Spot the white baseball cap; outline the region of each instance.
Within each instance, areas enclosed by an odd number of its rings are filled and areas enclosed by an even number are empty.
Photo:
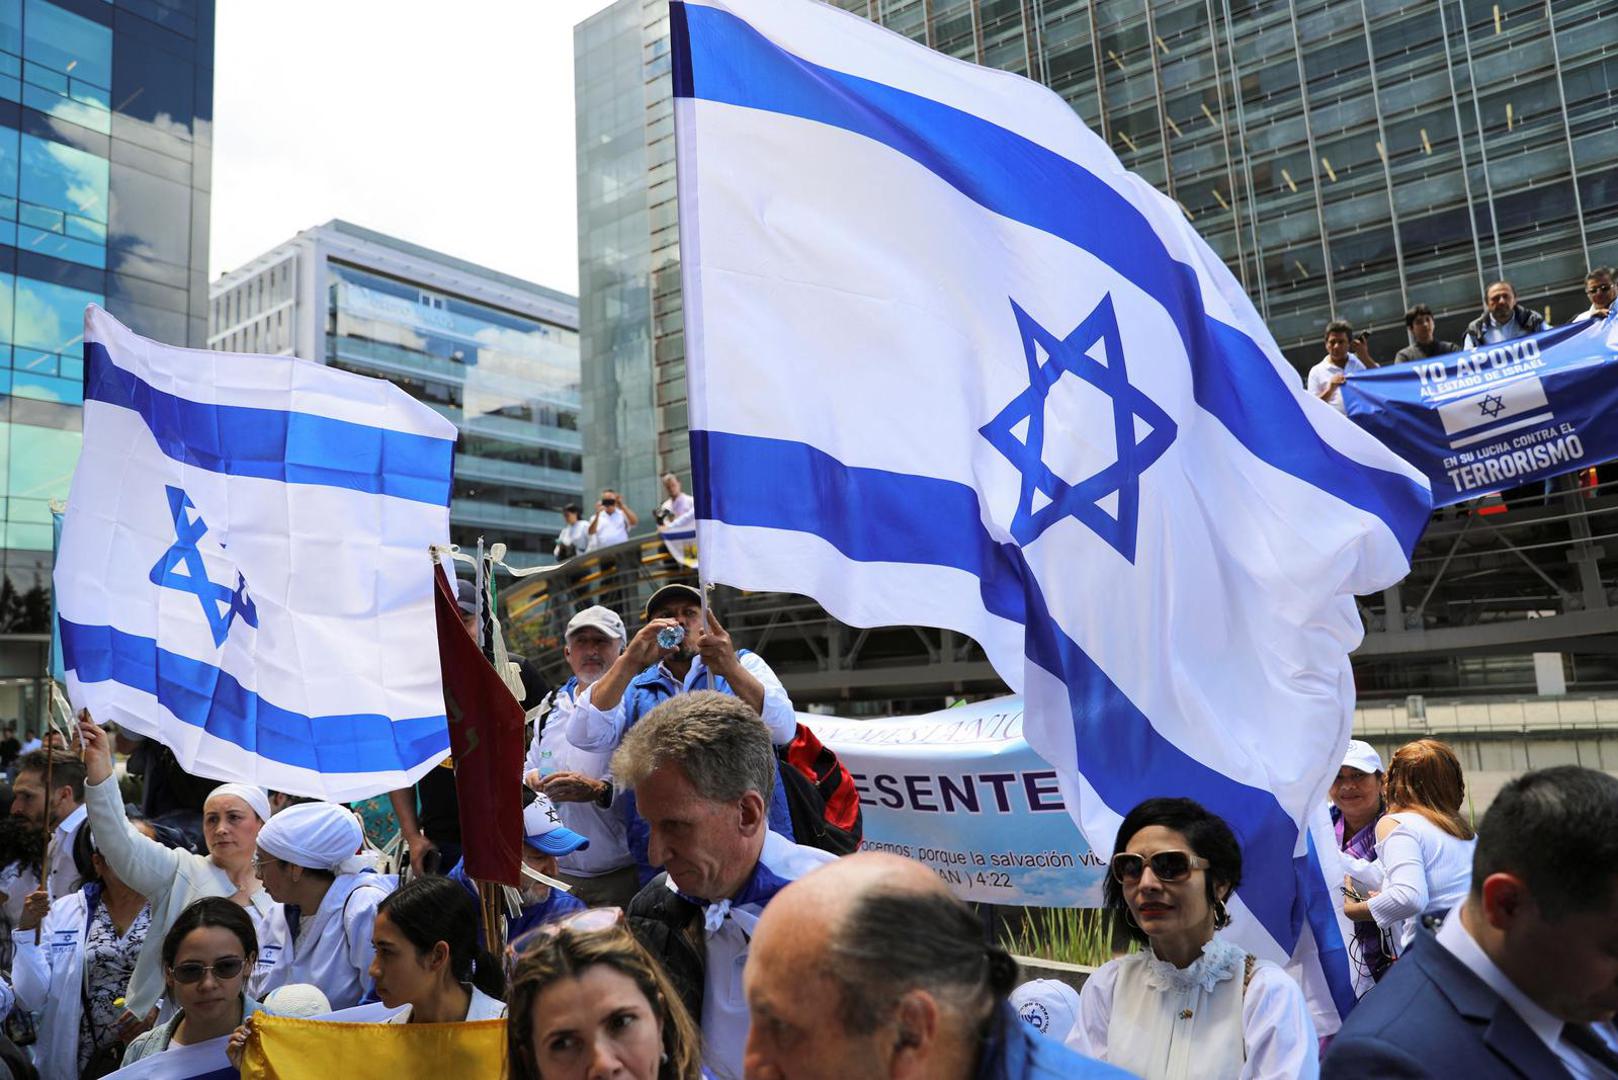
[[[1347,751],[1342,765],[1367,774],[1372,774],[1384,771],[1384,766],[1379,754],[1369,743],[1359,740],[1351,740],[1348,744]]]
[[[584,628],[593,628],[618,641],[624,641],[626,637],[625,627],[619,615],[605,606],[595,605],[580,611],[572,617],[567,626],[565,636],[569,638],[577,631]]]
[[[1065,1043],[1077,1020],[1080,1000],[1078,992],[1066,983],[1056,979],[1039,979],[1021,984],[1013,990],[1009,997],[1010,1003],[1023,1021],[1047,1038]]]

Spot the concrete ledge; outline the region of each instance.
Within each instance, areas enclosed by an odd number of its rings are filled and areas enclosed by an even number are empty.
[[[1094,973],[1096,968],[1049,960],[1018,955],[1014,955],[1023,981],[1048,978],[1065,982],[1075,990],[1079,990],[1090,975]]]

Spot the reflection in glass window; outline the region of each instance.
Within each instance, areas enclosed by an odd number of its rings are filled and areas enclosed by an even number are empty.
[[[18,346],[59,353],[77,349],[82,340],[84,309],[89,303],[104,304],[104,298],[100,295],[28,278],[16,278],[12,340]]]
[[[0,0],[0,48],[14,55],[22,55],[22,0]]]
[[[28,0],[26,8],[24,52],[28,59],[100,87],[111,88],[111,29],[41,0]]]
[[[46,500],[66,497],[82,441],[81,432],[17,424],[9,424],[10,443],[9,466],[7,471],[9,515],[13,520],[20,517],[18,504],[24,500]]]
[[[25,134],[21,136],[21,166],[18,192],[24,201],[68,212],[98,223],[107,221],[109,168],[107,160],[66,145]]]

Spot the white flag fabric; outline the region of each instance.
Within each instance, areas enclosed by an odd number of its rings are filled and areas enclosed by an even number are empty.
[[[1353,1002],[1331,850],[1319,850],[1305,824],[1321,805],[1350,733],[1354,689],[1347,655],[1363,634],[1352,598],[1400,579],[1430,510],[1425,479],[1302,388],[1237,283],[1172,203],[1125,169],[1058,96],[1022,77],[960,63],[831,6],[799,0],[694,0],[670,5],[694,483],[703,576],[745,589],[806,592],[852,625],[927,624],[969,633],[1027,704],[1027,738],[1062,774],[1064,795],[1096,851],[1110,852],[1121,816],[1149,796],[1190,796],[1224,817],[1242,838],[1245,866],[1231,933],[1261,955],[1295,964],[1326,1034]]]
[[[455,427],[389,383],[293,358],[180,349],[143,339],[94,305],[86,310],[84,443],[70,491],[54,578],[68,689],[73,706],[167,744],[187,771],[332,800],[363,798],[410,784],[449,751],[434,616],[432,544],[447,544]]]

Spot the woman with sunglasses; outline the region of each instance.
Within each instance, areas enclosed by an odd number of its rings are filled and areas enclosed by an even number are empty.
[[[257,943],[253,923],[242,907],[224,898],[210,897],[198,900],[183,910],[164,938],[161,953],[168,995],[178,1009],[169,1021],[134,1039],[124,1056],[125,1066],[181,1045],[193,1045],[231,1034],[260,1004],[247,995],[244,985],[256,957]]]
[[[1319,1076],[1318,1045],[1301,987],[1277,965],[1257,959],[1216,934],[1231,921],[1225,903],[1241,881],[1241,848],[1227,823],[1190,799],[1166,798],[1143,801],[1122,821],[1104,890],[1106,907],[1122,912],[1132,936],[1145,950],[1108,962],[1086,981],[1080,993],[1080,1016],[1067,1045],[1151,1080],[1295,1080]]]
[[[700,1065],[701,1035],[667,976],[629,931],[618,908],[602,908],[580,912],[542,926],[513,943],[513,969],[508,1027],[508,1071],[513,1080],[578,1080],[607,1074],[632,1080],[696,1080],[707,1075]]]
[[[1386,814],[1376,826],[1378,858],[1374,864],[1349,863],[1354,880],[1365,883],[1372,890],[1366,899],[1345,902],[1344,915],[1357,923],[1372,923],[1383,931],[1390,956],[1399,956],[1413,939],[1424,917],[1441,918],[1470,892],[1475,833],[1460,813],[1465,797],[1464,775],[1454,750],[1438,739],[1420,739],[1402,746],[1391,758],[1385,781]]]

